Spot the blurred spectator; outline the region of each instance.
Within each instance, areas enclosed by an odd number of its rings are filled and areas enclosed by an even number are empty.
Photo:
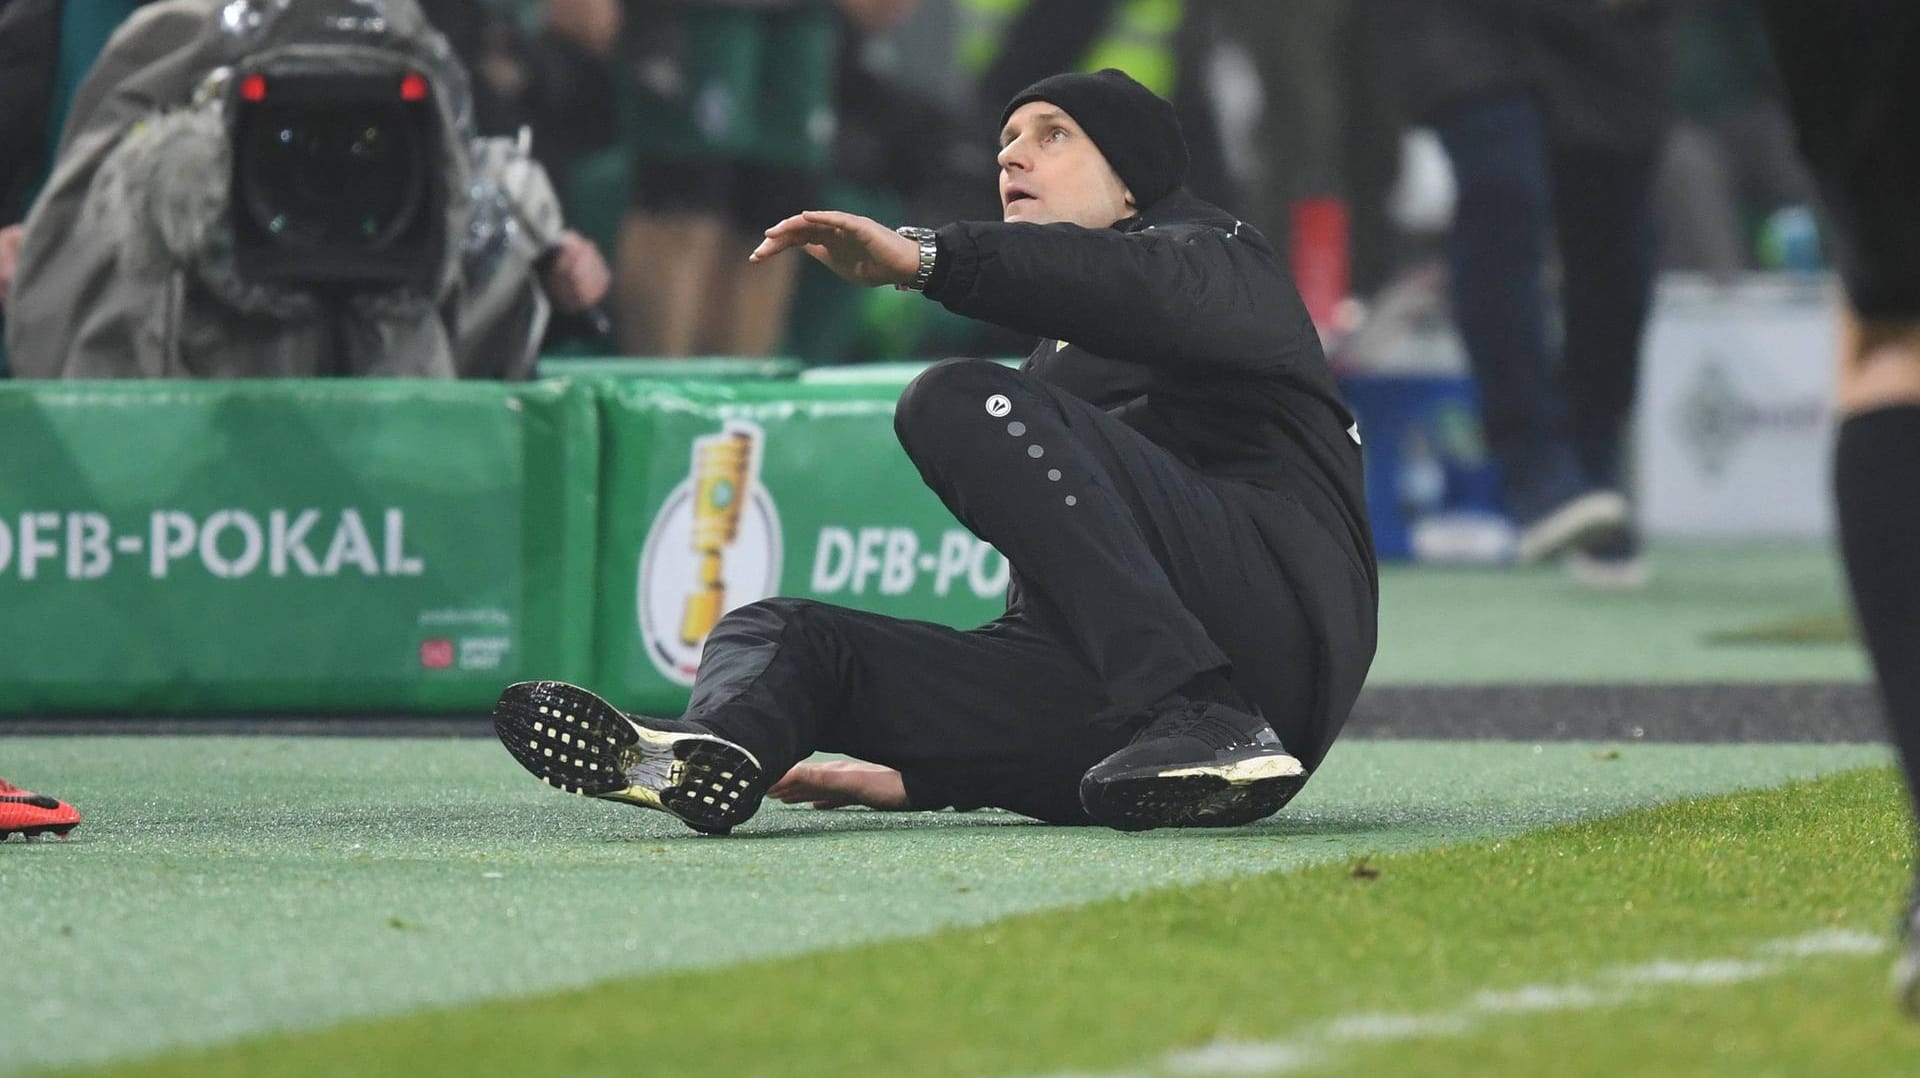
[[[1655,197],[1661,267],[1727,277],[1749,269],[1812,269],[1820,260],[1812,209],[1812,182],[1799,155],[1759,10],[1747,0],[1697,0],[1682,7],[1675,85],[1676,119],[1657,174]]]
[[[12,290],[12,283],[17,267],[19,249],[24,236],[24,228],[16,225],[0,228],[0,308],[4,308],[5,303]]]
[[[1206,55],[1190,46],[1202,41],[1199,24],[1190,22],[1188,0],[959,0],[970,27],[962,48],[968,67],[977,73],[975,98],[985,137],[997,136],[997,121],[1005,101],[1037,80],[1062,71],[1118,68],[1174,103],[1191,156],[1187,187],[1208,201],[1235,204],[1218,121],[1204,73]]]
[[[0,378],[8,373],[4,309],[12,295],[27,211],[48,176],[69,108],[87,72],[117,26],[146,0],[100,0],[68,4],[58,0],[0,0]]]
[[[225,8],[192,0],[163,0],[121,26],[78,88],[53,177],[30,213],[12,293],[9,331],[21,372],[50,377],[364,374],[517,377],[527,374],[551,301],[568,307],[594,303],[607,287],[605,265],[589,243],[565,231],[543,171],[512,141],[472,139],[466,73],[413,0],[322,0]],[[280,54],[292,43],[311,49],[312,62],[340,61],[342,78],[357,70],[347,58],[372,47],[425,78],[428,125],[377,116],[340,127],[336,106],[260,104],[283,137],[248,141],[232,118],[242,99],[222,80],[229,66]],[[205,180],[229,161],[255,179],[244,211],[232,203],[230,185]],[[431,184],[441,193],[425,201],[381,203],[377,194]],[[367,152],[367,140],[415,140],[420,154]],[[376,247],[339,238],[382,223],[393,232]],[[252,269],[241,252],[249,224],[261,235]]]
[[[482,137],[516,137],[522,129],[532,131],[532,154],[544,167],[565,201],[576,188],[576,170],[590,155],[617,142],[618,127],[612,55],[620,37],[623,14],[620,0],[518,0],[507,6],[475,0],[420,0],[422,9],[471,74],[474,129]],[[609,351],[617,347],[597,297],[605,294],[611,277],[595,244],[570,230],[547,264],[548,284],[557,310],[542,346],[543,351]],[[591,304],[577,301],[588,294],[596,297]]]
[[[997,170],[991,139],[980,139],[967,118],[933,95],[912,88],[884,59],[886,38],[915,7],[919,0],[842,0],[843,30],[838,56],[835,99],[838,118],[831,176],[835,182],[892,193],[906,201],[914,218],[942,221],[998,217],[999,206],[991,185]]]
[[[795,281],[796,259],[749,266],[745,257],[766,227],[809,206],[826,163],[835,123],[832,102],[836,28],[829,0],[687,0],[669,5],[629,0],[620,56],[625,133],[633,166],[632,203],[619,231],[615,312],[623,348],[634,355],[769,354],[779,344]]]
[[[1654,268],[1649,195],[1655,155],[1666,128],[1671,11],[1663,0],[1399,0],[1396,11],[1408,104],[1437,129],[1453,164],[1459,194],[1449,249],[1455,317],[1480,390],[1487,433],[1504,473],[1507,505],[1519,528],[1518,556],[1530,562],[1573,551],[1575,572],[1595,584],[1638,585],[1646,575],[1622,490],[1623,436],[1634,393]],[[1545,270],[1554,239],[1560,255],[1560,376],[1555,377]]]
[[[575,162],[588,153],[613,143],[619,136],[611,58],[623,24],[620,0],[544,0],[524,6],[537,29],[527,33],[512,13],[475,0],[420,0],[422,9],[472,74],[475,131],[483,137],[513,137],[525,126],[534,134],[533,153],[559,185],[566,186]]]
[[[68,111],[84,77],[112,33],[132,12],[150,0],[95,0],[82,4],[67,4],[57,0],[0,0],[0,224],[18,224],[48,175]]]
[[[1187,35],[1191,44],[1182,57],[1182,70],[1213,70],[1208,53],[1224,42],[1243,51],[1257,77],[1257,121],[1242,135],[1250,152],[1244,179],[1249,195],[1233,205],[1245,206],[1246,217],[1280,249],[1289,251],[1291,268],[1310,312],[1324,334],[1336,328],[1338,303],[1352,293],[1368,294],[1383,284],[1389,269],[1390,232],[1384,207],[1397,170],[1402,121],[1381,48],[1387,13],[1379,4],[1337,0],[1188,0],[1188,22],[1203,32]]]
[[[980,135],[973,115],[908,82],[894,47],[894,32],[918,7],[917,0],[842,0],[835,94],[837,121],[825,201],[877,219],[936,222],[998,218],[993,141]],[[802,263],[787,339],[788,352],[811,363],[837,363],[928,354],[1013,354],[1031,347],[1006,332],[888,290],[868,290],[851,286],[811,259]]]

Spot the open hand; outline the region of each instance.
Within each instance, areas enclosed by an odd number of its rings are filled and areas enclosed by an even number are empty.
[[[826,762],[802,762],[791,769],[767,791],[767,796],[788,804],[810,802],[815,809],[831,809],[857,805],[879,810],[902,811],[910,808],[903,780],[898,771],[878,765],[856,761],[830,761]]]
[[[784,220],[766,230],[763,242],[749,255],[749,262],[760,262],[797,246],[849,283],[869,287],[911,282],[919,271],[919,244],[870,218],[834,211],[807,211]]]

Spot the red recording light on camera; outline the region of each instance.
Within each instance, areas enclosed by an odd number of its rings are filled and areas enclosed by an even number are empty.
[[[409,73],[402,80],[400,86],[400,95],[403,101],[410,102],[426,101],[430,92],[430,85],[425,77],[417,73]]]
[[[268,91],[267,81],[263,75],[257,74],[252,74],[244,77],[241,82],[239,90],[241,98],[248,102],[260,102],[266,99]]]

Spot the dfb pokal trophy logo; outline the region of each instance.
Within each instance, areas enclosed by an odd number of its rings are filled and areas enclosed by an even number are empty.
[[[648,654],[657,669],[676,684],[692,685],[705,639],[726,611],[775,595],[781,572],[781,533],[774,501],[758,480],[765,434],[755,423],[729,420],[720,432],[694,439],[689,474],[668,496],[650,528],[640,559],[637,602],[639,623]]]

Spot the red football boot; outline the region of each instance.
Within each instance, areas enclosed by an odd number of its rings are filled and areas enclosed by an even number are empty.
[[[15,832],[31,838],[46,832],[65,836],[81,819],[74,807],[59,800],[22,789],[0,779],[0,842]]]

